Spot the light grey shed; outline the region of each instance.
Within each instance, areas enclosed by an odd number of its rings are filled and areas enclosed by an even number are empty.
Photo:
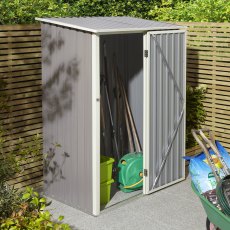
[[[48,152],[44,172],[45,188],[47,195],[90,214],[96,215],[100,214],[100,153],[101,149],[100,112],[100,75],[103,71],[103,60],[104,44],[106,44],[106,51],[108,59],[108,70],[112,71],[112,60],[116,55],[117,63],[125,82],[128,96],[139,136],[143,147],[144,171],[143,193],[148,194],[185,179],[185,165],[182,159],[185,153],[185,99],[186,83],[185,79],[186,57],[186,31],[180,26],[163,22],[159,22],[128,17],[84,17],[74,18],[36,18],[42,25],[42,73],[43,95],[43,124],[44,151]],[[54,143],[58,143],[62,146],[60,148]]]

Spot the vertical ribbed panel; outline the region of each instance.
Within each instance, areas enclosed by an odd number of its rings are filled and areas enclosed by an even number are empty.
[[[47,195],[73,207],[77,208],[88,213],[92,213],[92,60],[92,38],[91,34],[47,24],[42,24],[42,73],[43,95],[43,118],[44,124],[43,128],[44,142],[44,151],[48,151],[53,148],[52,143],[57,143],[62,146],[55,149],[55,155],[51,158],[48,157],[49,166],[45,169],[45,183]]]
[[[151,33],[150,38],[150,118],[150,170],[149,174],[150,180],[150,190],[153,188],[154,182],[159,173],[160,168],[172,140],[173,134],[178,125],[180,116],[184,106],[184,102],[185,98],[181,99],[180,94],[185,95],[184,74],[185,64],[184,66],[185,54],[184,50],[185,42],[185,34],[180,32]],[[166,185],[184,177],[184,165],[182,157],[184,154],[185,135],[184,130],[184,116],[179,124],[179,128],[178,130],[165,164],[160,176],[159,181],[155,184],[154,189]],[[179,87],[177,89],[175,81]]]

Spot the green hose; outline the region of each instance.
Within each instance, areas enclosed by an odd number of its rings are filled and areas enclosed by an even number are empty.
[[[228,175],[218,182],[216,189],[216,193],[217,195],[218,201],[221,207],[223,212],[227,215],[230,216],[230,175]]]

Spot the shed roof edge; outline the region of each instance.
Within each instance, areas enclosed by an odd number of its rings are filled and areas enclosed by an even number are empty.
[[[174,27],[161,27],[137,28],[131,28],[113,29],[103,29],[97,30],[86,27],[79,26],[67,23],[55,21],[50,19],[42,18],[35,18],[35,20],[46,23],[54,24],[55,25],[64,26],[64,27],[76,29],[93,33],[98,34],[107,34],[120,33],[126,33],[124,32],[131,33],[140,33],[152,31],[161,30],[167,30],[184,29],[188,27],[174,24],[176,26]]]

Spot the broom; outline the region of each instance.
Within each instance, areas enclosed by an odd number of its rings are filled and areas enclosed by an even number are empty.
[[[118,68],[116,64],[116,59],[114,54],[114,59],[113,63],[115,71],[115,76],[117,80],[117,83],[118,87],[120,90],[125,108],[125,119],[127,130],[128,137],[129,141],[130,152],[142,152],[142,150],[136,127],[132,113],[125,89],[124,84],[122,80],[121,75]]]
[[[124,192],[131,192],[141,188],[143,180],[143,158],[141,146],[137,131],[132,113],[125,89],[124,84],[122,80],[121,75],[115,61],[115,54],[114,57],[113,64],[114,66],[117,85],[121,93],[125,109],[124,113],[127,131],[129,142],[130,152],[122,157],[118,164],[119,172],[118,182],[120,183],[119,188]]]

